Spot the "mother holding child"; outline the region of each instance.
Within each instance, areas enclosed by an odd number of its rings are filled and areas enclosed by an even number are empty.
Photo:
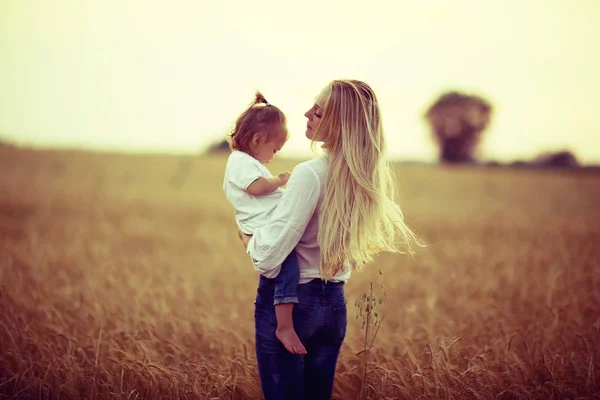
[[[286,118],[280,109],[270,104],[258,92],[253,103],[238,119],[230,138],[232,152],[227,163],[223,188],[228,199],[235,208],[239,234],[260,276],[255,305],[256,352],[261,384],[265,399],[327,399],[331,397],[337,360],[346,331],[347,315],[344,287],[353,270],[361,269],[377,253],[382,251],[412,253],[414,245],[422,245],[420,240],[405,223],[400,207],[394,200],[396,192],[395,181],[389,163],[384,159],[385,144],[378,101],[372,89],[364,82],[353,80],[334,80],[317,95],[314,105],[304,114],[307,118],[306,138],[321,143],[326,155],[297,165],[291,175],[285,171],[274,178],[264,164],[271,161],[287,140]]]

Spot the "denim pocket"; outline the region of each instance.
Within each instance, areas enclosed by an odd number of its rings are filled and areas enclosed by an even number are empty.
[[[314,306],[300,303],[294,305],[293,313],[293,317],[294,327],[298,336],[303,342],[308,339],[312,329],[312,321],[314,314],[315,310]]]
[[[333,311],[335,324],[336,333],[335,336],[335,340],[340,343],[344,340],[346,334],[347,322],[347,305],[342,305],[344,306],[333,307]]]

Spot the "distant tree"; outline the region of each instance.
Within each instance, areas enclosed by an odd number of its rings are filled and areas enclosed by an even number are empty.
[[[545,167],[568,168],[577,168],[581,166],[577,159],[575,155],[571,152],[567,150],[562,151],[543,153],[538,156],[533,162],[534,166]]]
[[[531,164],[524,160],[516,160],[509,164],[512,167],[519,168],[523,168],[530,167],[531,165]]]
[[[474,161],[476,148],[480,141],[483,132],[489,124],[492,110],[490,103],[478,96],[464,94],[457,92],[449,92],[439,97],[430,107],[425,115],[431,127],[433,135],[439,147],[439,157],[441,162],[448,163],[468,163]]]
[[[226,153],[230,151],[230,147],[228,142],[226,142],[228,141],[224,139],[222,140],[214,143],[208,148],[207,153]]]

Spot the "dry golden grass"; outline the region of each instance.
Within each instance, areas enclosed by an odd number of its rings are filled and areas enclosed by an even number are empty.
[[[125,156],[121,155],[5,149],[0,152],[0,398],[135,398],[258,399],[261,395],[254,355],[253,302],[257,277],[237,238],[232,213],[220,189],[225,157]],[[377,310],[386,316],[370,356],[366,390],[368,398],[433,399],[594,398],[600,396],[600,175],[568,172],[495,170],[402,165],[397,167],[406,219],[431,244],[412,260],[404,256],[384,255],[348,283],[349,327],[338,365],[334,398],[352,399],[358,396],[362,377],[361,357],[356,355],[362,348],[364,332],[354,304],[382,269],[388,298]],[[273,170],[294,167],[292,161],[273,163]]]

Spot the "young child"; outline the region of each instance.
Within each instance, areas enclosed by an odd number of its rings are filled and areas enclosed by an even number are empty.
[[[229,138],[232,151],[227,162],[223,187],[226,197],[236,210],[236,221],[240,229],[246,234],[251,235],[255,229],[266,224],[278,204],[283,192],[280,188],[287,183],[290,173],[284,172],[275,177],[270,172],[263,164],[269,163],[287,140],[286,117],[280,109],[268,103],[261,93],[257,91],[254,101],[245,112],[238,117],[235,127]],[[294,304],[298,302],[297,287],[299,280],[299,268],[296,255],[294,251],[284,260],[279,274],[275,279],[275,289],[274,300],[277,323],[276,336],[291,354],[306,354],[306,350],[294,330],[292,315]]]

